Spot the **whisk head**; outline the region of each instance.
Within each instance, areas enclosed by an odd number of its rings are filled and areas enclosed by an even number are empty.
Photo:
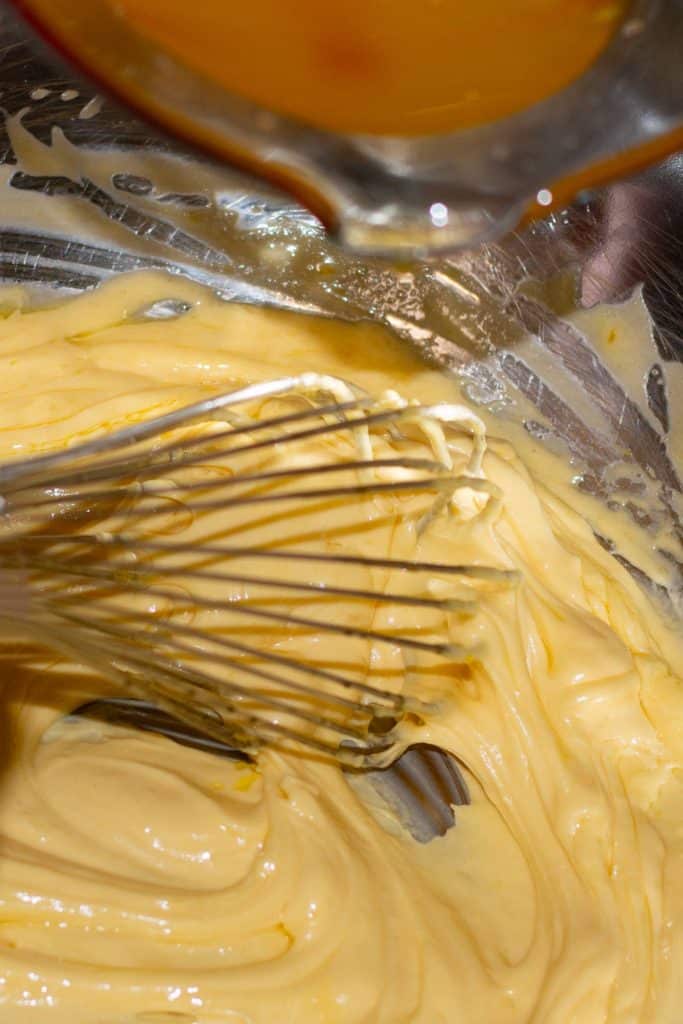
[[[351,764],[371,766],[392,760],[406,715],[420,716],[434,694],[410,689],[417,669],[470,658],[473,653],[454,639],[454,623],[474,610],[470,583],[509,580],[512,574],[501,569],[418,560],[419,536],[455,502],[467,503],[471,514],[491,514],[497,503],[496,490],[482,477],[483,424],[466,408],[446,404],[427,408],[408,404],[392,393],[375,400],[336,378],[306,374],[251,385],[110,433],[71,448],[0,467],[0,619],[29,627],[37,636],[213,736],[251,751],[263,743],[294,744]],[[470,437],[463,453],[454,459],[452,437]]]

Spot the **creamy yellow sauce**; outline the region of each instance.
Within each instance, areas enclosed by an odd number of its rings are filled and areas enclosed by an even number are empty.
[[[518,587],[487,591],[466,630],[485,653],[450,678],[453,702],[419,734],[456,754],[465,768],[473,799],[446,837],[422,846],[381,818],[336,767],[289,754],[264,752],[255,771],[145,734],[93,726],[59,727],[62,716],[93,692],[110,693],[112,685],[28,649],[4,649],[0,695],[0,1008],[3,1024],[168,1024],[453,1024],[678,1024],[683,997],[683,691],[674,667],[683,663],[680,631],[666,622],[617,562],[598,545],[583,518],[533,479],[507,442],[490,437],[483,472],[504,496],[497,517],[442,517],[419,543],[420,557],[513,568],[522,574]],[[51,309],[10,313],[0,323],[0,457],[5,459],[55,448],[242,383],[308,369],[339,375],[378,394],[389,387],[420,401],[460,400],[454,385],[381,330],[228,305],[181,281],[142,274]],[[175,320],[150,320],[137,315],[155,299],[184,298],[193,308]],[[371,534],[374,553],[389,549],[391,528]],[[454,444],[455,458],[467,459],[471,442],[465,436]],[[196,536],[182,521],[175,538]],[[21,297],[7,294],[6,311]]]

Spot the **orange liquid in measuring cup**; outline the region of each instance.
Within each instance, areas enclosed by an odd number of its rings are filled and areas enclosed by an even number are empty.
[[[315,0],[197,0],[105,0],[128,23],[186,64],[231,90],[266,107],[325,129],[383,134],[417,135],[462,129],[511,114],[559,90],[583,72],[603,50],[623,13],[626,0],[346,0],[330,5]]]

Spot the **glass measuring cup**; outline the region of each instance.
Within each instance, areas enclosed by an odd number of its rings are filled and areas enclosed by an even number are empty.
[[[634,0],[607,47],[584,74],[552,96],[497,121],[447,133],[399,136],[327,131],[263,107],[218,85],[130,27],[109,4],[70,0],[14,0],[38,30],[85,71],[144,114],[216,156],[253,171],[295,194],[343,244],[360,252],[401,256],[471,247],[506,233],[526,218],[539,215],[590,185],[615,178],[679,148],[683,139],[683,0]],[[244,42],[257,48],[258,39]]]

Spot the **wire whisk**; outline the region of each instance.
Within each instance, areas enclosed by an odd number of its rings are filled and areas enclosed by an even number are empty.
[[[469,659],[475,653],[453,638],[453,623],[473,613],[480,583],[509,584],[514,574],[501,568],[422,561],[416,556],[420,537],[456,503],[470,515],[494,515],[500,497],[481,472],[486,437],[482,422],[465,407],[445,403],[428,407],[407,403],[392,391],[374,399],[338,378],[311,373],[250,385],[123,428],[69,448],[0,466],[0,620],[15,633],[19,628],[118,683],[126,692],[152,702],[208,735],[252,752],[265,744],[292,745],[346,764],[369,767],[389,763],[400,747],[402,722],[423,714],[440,695],[408,684],[418,670]]]

